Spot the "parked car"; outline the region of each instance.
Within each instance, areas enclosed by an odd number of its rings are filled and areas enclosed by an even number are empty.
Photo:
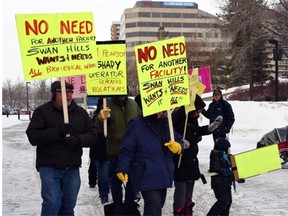
[[[10,114],[12,115],[16,115],[14,114],[18,115],[20,113],[20,109],[14,108],[10,110]]]
[[[268,145],[277,144],[278,144],[279,153],[281,161],[281,164],[284,164],[288,162],[288,126],[284,126],[286,127],[276,128],[275,128],[272,130],[263,135],[260,141],[258,142],[257,143],[257,148],[263,147]]]

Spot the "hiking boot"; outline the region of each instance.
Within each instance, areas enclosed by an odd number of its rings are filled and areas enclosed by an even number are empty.
[[[179,207],[174,207],[173,215],[176,216],[184,216],[184,214],[185,206],[181,206]]]
[[[193,207],[195,206],[195,202],[191,201],[187,201],[189,202],[186,202],[185,206],[184,215],[187,216],[193,216]]]

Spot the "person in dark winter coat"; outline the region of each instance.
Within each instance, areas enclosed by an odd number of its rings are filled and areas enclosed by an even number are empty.
[[[90,188],[95,188],[97,183],[98,174],[95,164],[94,165],[93,161],[95,158],[95,156],[94,151],[96,150],[92,150],[94,146],[94,145],[90,147],[89,153],[89,157],[90,161],[88,169],[88,183]]]
[[[192,200],[195,181],[199,179],[201,174],[199,168],[199,162],[197,157],[199,149],[198,144],[202,139],[202,136],[211,134],[213,130],[219,126],[223,117],[218,117],[213,124],[204,126],[199,126],[198,119],[201,113],[205,106],[204,102],[198,94],[195,99],[194,104],[196,110],[188,112],[185,139],[186,146],[181,156],[177,155],[174,156],[174,160],[176,168],[174,172],[174,186],[175,186],[173,207],[175,216],[189,215],[193,215],[193,207],[195,204]],[[185,107],[183,106],[174,111],[172,115],[173,120],[173,124],[176,131],[183,135],[185,127],[185,122],[186,116]]]
[[[89,147],[96,142],[97,132],[95,125],[85,110],[76,104],[72,98],[74,86],[66,82],[66,98],[68,110],[69,123],[64,123],[64,119],[62,101],[61,86],[60,81],[56,81],[51,84],[52,100],[36,108],[26,131],[28,139],[32,146],[36,146],[36,168],[40,175],[41,183],[41,195],[43,200],[42,205],[41,215],[74,215],[74,208],[76,204],[77,198],[81,183],[79,169],[81,165],[82,147]]]
[[[103,122],[106,118],[107,122],[107,126],[106,149],[110,166],[111,184],[111,190],[113,202],[122,202],[123,198],[122,187],[122,183],[117,177],[116,169],[118,163],[121,143],[127,126],[130,120],[134,119],[140,114],[140,110],[136,102],[132,99],[127,96],[121,95],[123,96],[114,96],[110,98],[107,102],[107,107],[105,108],[102,107],[96,120],[96,125],[98,129],[99,127],[99,132],[103,133]],[[135,200],[137,192],[132,190],[131,181],[127,184],[125,196],[125,200]]]
[[[229,158],[231,144],[226,138],[220,138],[216,140],[214,148],[210,154],[210,167],[209,171],[218,173],[219,174],[211,177],[211,186],[214,192],[215,196],[217,200],[208,212],[207,216],[215,216],[222,215],[228,216],[232,202],[232,196],[231,187],[233,180],[233,176],[230,159]]]
[[[98,137],[96,142],[91,148],[91,150],[94,156],[92,161],[95,165],[97,169],[98,173],[98,184],[99,194],[101,199],[101,203],[104,204],[108,202],[108,197],[110,185],[110,180],[109,163],[107,154],[106,149],[106,137],[105,137],[103,132],[98,132]],[[95,111],[95,115],[96,117],[99,113],[103,104],[103,99],[101,96],[98,100],[97,108]]]
[[[171,141],[167,117],[164,116],[164,112],[159,112],[159,113],[144,117],[141,115],[130,123],[125,133],[121,148],[117,170],[117,175],[120,180],[124,182],[128,182],[128,174],[132,180],[133,188],[141,192],[144,202],[144,216],[161,215],[166,198],[167,188],[172,188],[174,170],[173,155],[182,153],[183,143],[181,135],[175,131],[175,141]]]
[[[222,92],[219,88],[218,88],[213,91],[213,100],[209,105],[208,109],[206,110],[204,109],[202,113],[204,116],[210,120],[210,123],[214,122],[217,116],[221,115],[223,117],[223,121],[217,129],[213,131],[213,138],[214,142],[219,138],[224,138],[228,137],[225,135],[229,134],[232,127],[235,121],[235,118],[233,110],[230,104],[230,103],[223,99]]]

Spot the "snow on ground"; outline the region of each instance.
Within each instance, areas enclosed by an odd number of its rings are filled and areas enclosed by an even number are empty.
[[[8,117],[2,115],[2,210],[2,214],[6,216],[25,215],[39,215],[41,207],[40,185],[40,181],[38,173],[35,168],[35,147],[31,146],[28,141],[26,136],[25,131],[29,122],[27,116],[21,116],[19,121],[16,115]],[[242,184],[237,184],[237,193],[233,192],[233,203],[231,209],[231,216],[255,215],[270,216],[287,215],[287,204],[288,196],[287,189],[288,169],[281,169],[268,173],[246,179],[246,182]],[[237,153],[253,149],[264,134],[275,128],[288,126],[288,102],[250,102],[230,101],[234,111],[236,119],[233,129],[229,136],[232,146],[232,153]],[[98,188],[90,189],[88,183],[88,171],[89,159],[88,157],[89,149],[84,149],[81,172],[82,183],[75,212],[75,216],[88,216],[90,215],[99,216],[103,215],[103,207],[98,196]],[[205,216],[215,201],[213,192],[210,187],[210,178],[208,177],[207,184],[203,185],[201,181],[197,181],[195,186],[193,199],[196,201],[194,216]],[[205,136],[199,144],[200,149],[199,156],[201,171],[205,173],[208,169],[209,161],[209,154],[213,146],[212,136]],[[163,209],[163,215],[168,216],[172,215],[173,194],[173,187],[168,192],[165,205]],[[201,125],[207,124],[208,120],[204,117],[199,120]],[[140,201],[142,212],[143,204],[143,200]],[[211,101],[206,101],[207,106]]]

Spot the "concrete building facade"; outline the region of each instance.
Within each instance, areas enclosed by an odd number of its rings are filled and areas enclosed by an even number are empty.
[[[157,32],[160,27],[164,27],[168,34],[168,38],[183,36],[185,37],[186,42],[198,42],[203,45],[206,49],[211,50],[219,46],[226,46],[227,40],[223,35],[219,28],[224,23],[217,17],[199,9],[198,8],[198,4],[191,2],[177,2],[155,1],[137,1],[133,8],[125,9],[121,18],[120,29],[120,39],[126,41],[127,49],[127,58],[134,56],[134,46],[151,42],[157,41]]]

